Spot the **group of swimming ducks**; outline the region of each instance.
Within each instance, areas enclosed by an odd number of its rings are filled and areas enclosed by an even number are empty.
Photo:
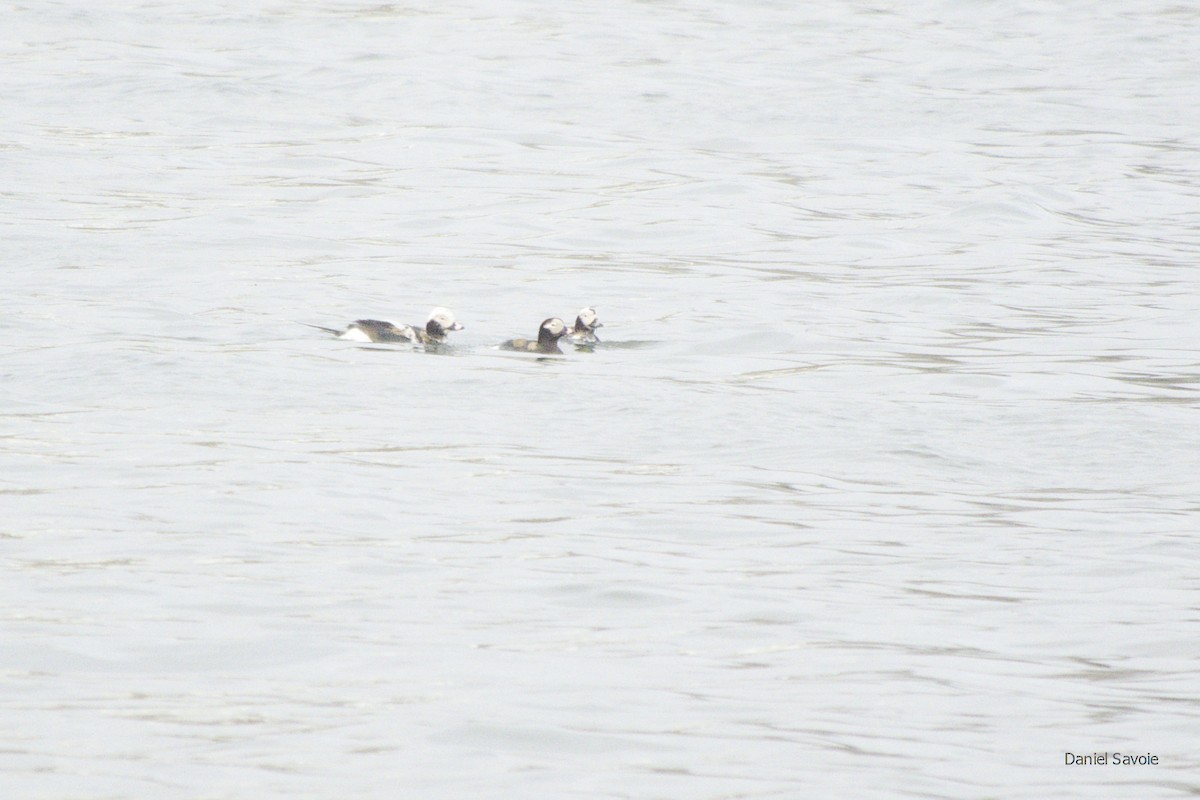
[[[347,341],[420,344],[428,347],[444,343],[449,332],[462,330],[463,326],[449,309],[439,307],[432,310],[424,326],[397,324],[387,321],[366,319],[353,322],[343,330],[312,325]],[[558,342],[565,337],[576,345],[589,346],[600,342],[594,330],[602,326],[593,307],[580,309],[572,326],[568,326],[561,317],[546,318],[540,325],[536,340],[516,338],[500,343],[499,349],[547,354],[563,354]]]

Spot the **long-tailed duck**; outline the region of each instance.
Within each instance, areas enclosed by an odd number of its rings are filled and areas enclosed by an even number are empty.
[[[604,325],[598,319],[596,311],[593,307],[587,307],[580,310],[572,328],[568,331],[567,336],[574,344],[594,344],[600,341],[594,330]]]
[[[548,318],[541,323],[536,341],[520,338],[509,340],[500,345],[500,349],[528,352],[534,352],[548,354],[563,354],[558,345],[558,340],[567,334],[568,328],[561,318]]]
[[[357,320],[343,330],[314,325],[313,327],[330,333],[343,340],[365,342],[438,344],[444,342],[447,332],[460,330],[464,327],[455,320],[453,313],[442,307],[437,307],[431,313],[424,328],[378,320]]]

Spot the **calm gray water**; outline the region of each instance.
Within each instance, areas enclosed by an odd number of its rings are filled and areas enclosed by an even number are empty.
[[[0,54],[0,565],[0,794],[7,798],[902,798],[1191,797],[1200,792],[1197,530],[1200,519],[1200,106],[1200,9],[1180,3],[642,1],[322,3],[4,3]],[[420,323],[433,305],[449,305],[466,327],[443,354],[337,341],[300,323],[337,326],[362,316]],[[550,360],[500,353],[494,345],[592,303],[604,322],[602,347]],[[1065,766],[1066,752],[1155,754],[1158,766]]]

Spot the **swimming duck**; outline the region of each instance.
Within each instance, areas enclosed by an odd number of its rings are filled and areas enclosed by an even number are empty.
[[[602,327],[603,323],[598,320],[597,313],[593,307],[587,307],[580,310],[573,325],[567,335],[572,342],[578,344],[594,344],[600,341],[595,332],[595,328]]]
[[[311,326],[335,335],[337,338],[350,341],[368,342],[437,344],[444,342],[447,331],[463,330],[463,326],[455,320],[453,313],[442,307],[434,308],[423,328],[378,320],[357,320],[343,330],[319,326]]]
[[[548,354],[563,354],[558,345],[558,340],[567,334],[568,328],[561,318],[548,318],[541,323],[536,341],[520,338],[509,340],[500,345],[500,349],[528,352],[534,352]]]

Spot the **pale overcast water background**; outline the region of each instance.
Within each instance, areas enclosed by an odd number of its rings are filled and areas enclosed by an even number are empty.
[[[1200,643],[1196,531],[1200,517],[1200,6],[1174,2],[567,2],[33,3],[0,4],[0,438],[0,796],[7,798],[1183,798],[1200,794]],[[445,354],[340,342],[300,323],[337,326],[363,316],[421,323],[433,305],[451,306],[465,327]],[[591,303],[599,309],[604,345],[549,361],[499,353],[493,345]],[[1155,753],[1159,766],[1065,766],[1065,752]]]

